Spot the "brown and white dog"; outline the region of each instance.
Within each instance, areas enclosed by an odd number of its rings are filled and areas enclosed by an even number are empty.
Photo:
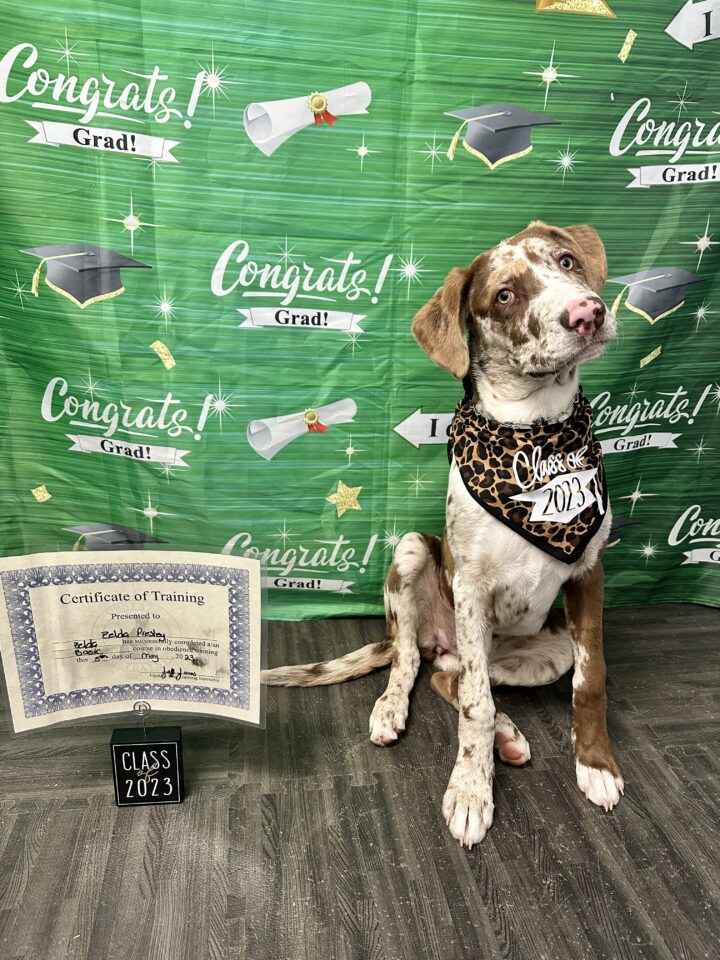
[[[379,746],[392,744],[405,727],[410,695],[422,656],[441,670],[432,676],[432,687],[459,710],[458,755],[441,807],[452,835],[468,847],[482,840],[492,821],[493,742],[504,761],[520,766],[531,757],[527,741],[506,715],[495,711],[491,684],[532,685],[551,683],[573,666],[573,738],[578,786],[589,800],[607,810],[618,804],[624,784],[608,738],[602,629],[603,577],[601,554],[610,532],[610,508],[578,561],[566,563],[537,548],[483,509],[470,495],[453,460],[450,471],[444,536],[407,533],[396,549],[384,589],[388,638],[333,661],[265,671],[264,682],[277,685],[334,684],[391,663],[387,690],[378,698],[370,718],[370,739]],[[467,268],[453,268],[439,292],[414,316],[412,332],[430,358],[470,386],[474,407],[501,424],[529,425],[562,418],[572,406],[579,387],[578,365],[599,356],[616,332],[615,319],[599,297],[606,279],[605,249],[596,231],[585,224],[560,229],[534,221],[524,230],[477,257]],[[561,589],[566,616],[550,607]]]

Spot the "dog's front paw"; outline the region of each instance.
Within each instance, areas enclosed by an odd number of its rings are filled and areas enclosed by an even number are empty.
[[[483,776],[478,769],[457,765],[454,770],[444,796],[442,808],[445,820],[453,836],[464,846],[470,847],[482,841],[493,820],[492,776]]]
[[[381,696],[376,702],[370,717],[369,728],[371,741],[378,746],[387,746],[397,741],[399,733],[404,732],[409,706],[407,697],[403,698],[386,693]]]
[[[608,811],[617,805],[624,790],[624,782],[622,776],[613,774],[610,770],[592,767],[576,761],[576,773],[578,786],[588,800]]]

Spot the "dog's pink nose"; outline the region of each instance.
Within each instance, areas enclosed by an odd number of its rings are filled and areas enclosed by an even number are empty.
[[[582,338],[590,338],[604,323],[606,308],[602,301],[598,297],[587,296],[573,299],[567,305],[562,320],[563,325],[570,329],[575,329]]]

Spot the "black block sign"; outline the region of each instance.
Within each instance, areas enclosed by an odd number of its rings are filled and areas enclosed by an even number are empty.
[[[116,804],[122,806],[175,803],[181,803],[184,795],[181,727],[158,727],[145,730],[141,728],[116,729],[112,732],[111,745]]]

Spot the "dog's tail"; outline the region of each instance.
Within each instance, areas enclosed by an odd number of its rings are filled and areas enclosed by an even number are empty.
[[[329,685],[366,675],[372,671],[388,664],[392,658],[392,638],[369,644],[343,656],[329,661],[308,664],[285,666],[263,671],[261,675],[262,682],[268,685],[289,686],[302,686]]]

